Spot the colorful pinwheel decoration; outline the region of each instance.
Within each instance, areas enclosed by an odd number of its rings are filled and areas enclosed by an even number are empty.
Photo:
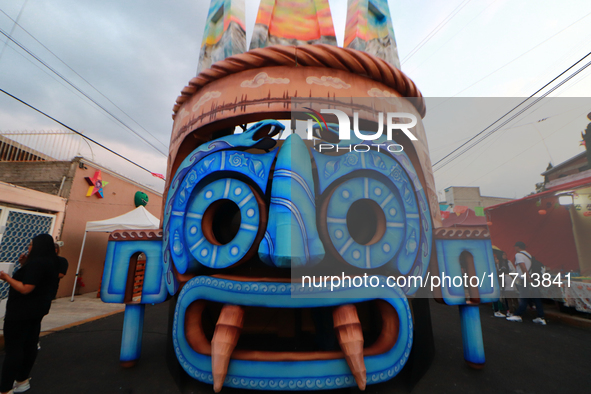
[[[103,187],[109,183],[102,180],[102,175],[100,170],[95,172],[94,177],[84,177],[90,186],[86,196],[89,197],[95,194],[100,198],[104,198],[103,191]]]

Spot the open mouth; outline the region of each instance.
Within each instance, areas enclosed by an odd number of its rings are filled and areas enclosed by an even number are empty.
[[[232,280],[219,275],[214,277],[198,276],[186,284],[177,301],[177,317],[173,325],[173,339],[177,356],[187,372],[198,379],[214,385],[214,391],[219,392],[223,386],[268,390],[287,389],[309,390],[356,386],[363,390],[369,384],[389,379],[401,369],[408,357],[412,340],[412,325],[408,303],[399,289],[393,289],[392,299],[370,299],[344,298],[301,298],[291,297],[298,285],[279,281],[275,282],[256,281],[252,279]]]

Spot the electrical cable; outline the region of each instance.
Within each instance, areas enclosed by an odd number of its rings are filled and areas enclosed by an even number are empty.
[[[429,55],[420,63],[411,70],[405,71],[406,75],[411,75],[418,69],[427,61],[438,52],[449,42],[465,29],[469,25],[481,15],[485,11],[497,2],[499,0],[494,0],[487,6],[483,9],[455,33],[447,40],[443,43],[439,45],[437,49]]]
[[[507,160],[496,167],[484,174],[480,175],[480,177],[467,183],[470,185],[491,173],[518,157],[517,155],[511,157]],[[546,139],[560,131],[574,121],[577,117],[576,117],[568,123],[563,125],[559,128],[547,136],[546,135]],[[520,154],[529,150],[543,141],[536,141],[536,142],[520,152]],[[538,123],[547,119],[545,118],[535,123]],[[586,110],[580,115],[583,115],[588,111]]]
[[[0,10],[0,11],[6,15],[14,22],[10,32],[11,36],[13,34],[15,29],[18,24],[18,22],[17,22],[20,18],[25,8],[28,1],[29,0],[25,0],[22,5],[20,10],[15,20],[8,16],[4,11]],[[4,53],[4,51],[8,44],[7,40],[5,43],[4,41],[4,45],[0,51],[0,59],[1,59]]]
[[[83,99],[84,96],[81,95],[77,92],[73,90],[62,81],[52,74],[45,68],[44,68],[32,59],[16,49],[9,45],[8,48],[28,62],[46,75],[60,85],[66,89],[69,90],[80,99]],[[86,103],[90,106],[98,111],[100,110],[89,103]],[[107,116],[105,113],[104,115],[106,118]]]
[[[590,52],[580,59],[553,79],[510,110],[477,134],[432,165],[434,167],[470,143],[484,133],[494,125],[530,99],[555,81],[589,56],[591,52]],[[481,139],[472,144],[461,152],[444,163],[433,171],[437,171],[464,153],[482,140],[498,130],[524,112],[544,97],[551,93],[559,87],[575,76],[591,64],[591,62],[585,65],[566,79],[536,100],[518,113],[507,120],[488,133]]]
[[[559,88],[571,79],[573,78],[589,66],[591,65],[591,62],[589,62],[572,74],[549,91],[545,93],[533,102],[503,123],[483,136],[478,140],[474,142],[469,146],[433,171],[436,171],[440,169],[462,155],[497,131],[517,117],[535,105],[544,98]],[[524,102],[528,100],[526,99]]]
[[[70,66],[46,46],[41,42],[33,35],[29,32],[22,26],[18,22],[18,17],[16,21],[10,17],[7,13],[0,9],[0,11],[8,18],[14,22],[15,26],[17,26],[45,49],[69,69],[103,97],[116,108],[122,112],[126,116],[147,133],[151,136],[165,148],[169,148],[161,141],[138,122],[134,119],[110,99]],[[10,36],[14,33],[11,31]],[[1,51],[0,54],[1,57]]]
[[[58,79],[55,75],[50,73],[46,68],[42,67],[36,62],[32,59],[16,49],[11,46],[8,46],[8,48],[15,52],[14,53],[20,56],[25,60],[38,69],[50,78],[63,87],[68,90],[77,97],[81,99],[86,104],[91,108],[99,113],[103,116],[111,121],[116,122],[97,107],[92,105],[92,103],[83,100],[84,96],[83,96],[78,92],[74,90],[69,86],[64,83],[63,80]]]
[[[589,16],[591,12],[590,12],[561,30],[536,45],[525,52],[521,54],[507,63],[496,69],[490,73],[460,91],[450,97],[454,97],[458,95],[477,84],[483,80],[494,74],[522,57],[540,46],[571,27]]]
[[[41,114],[52,120],[71,131],[85,139],[89,140],[97,145],[121,158],[145,171],[149,172],[152,176],[155,173],[129,159],[100,143],[86,136],[82,133],[70,127],[63,123],[40,110],[24,101],[15,96],[0,88],[0,92],[1,92],[18,101]]]
[[[405,58],[401,60],[401,64],[403,64],[409,60],[413,56],[432,38],[454,17],[472,0],[466,0],[459,5],[445,18],[418,44],[413,48]]]
[[[520,90],[527,91],[536,86],[543,81],[548,79],[551,76],[549,75],[554,73],[556,68],[563,68],[563,63],[570,64],[572,60],[571,58],[578,56],[578,55],[582,49],[588,47],[588,43],[591,38],[591,32],[582,39],[580,43],[574,45],[564,53],[559,56],[555,56],[557,60],[550,65],[542,71],[540,75],[536,80],[531,82],[526,85]],[[519,94],[515,95],[519,97]]]
[[[567,111],[552,115],[530,122],[505,128],[499,131],[505,132],[511,129],[523,127],[529,125],[535,125],[553,118],[564,115],[572,111],[580,111],[581,107],[577,108],[572,108]],[[541,142],[542,141],[537,141],[532,145],[525,149],[521,150],[518,155],[514,155],[509,159],[502,163],[502,164],[483,174],[479,173],[480,175],[478,178],[469,182],[462,182],[470,185],[506,164],[510,161],[517,158],[522,154]],[[578,112],[576,116],[572,117],[570,121],[557,129],[544,138],[547,139],[559,132],[577,119],[582,115],[586,115],[588,112],[588,108],[586,104],[584,112]],[[471,162],[467,164],[463,162],[461,163],[463,168],[471,168],[473,163],[482,158],[477,154]],[[447,181],[448,184],[454,184],[455,179],[464,174],[464,171],[457,171],[451,181]],[[541,105],[532,112],[537,111],[545,105]],[[481,148],[485,148],[485,144],[479,147]],[[502,134],[496,139],[498,140],[502,135]]]
[[[576,86],[576,84],[577,84],[590,76],[591,76],[591,72],[590,72],[585,75],[582,75],[567,88],[563,90],[563,91],[556,95],[556,97],[558,97],[562,95],[568,91],[569,90]]]
[[[165,157],[169,156],[164,152],[163,152],[150,142],[134,130],[124,122],[95,100],[88,95],[62,75],[37,56],[31,51],[14,39],[10,35],[0,28],[0,33],[7,37],[7,38],[26,52],[68,84],[100,108],[107,113],[135,135],[154,149]]]

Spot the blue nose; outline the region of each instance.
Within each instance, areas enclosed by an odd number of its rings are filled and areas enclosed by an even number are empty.
[[[269,211],[269,218],[266,233],[259,247],[259,257],[267,264],[285,268],[316,264],[324,258],[324,248],[319,238],[316,223],[316,209],[313,178],[312,174],[311,157],[304,143],[297,134],[292,134],[285,141],[278,155],[273,178]]]

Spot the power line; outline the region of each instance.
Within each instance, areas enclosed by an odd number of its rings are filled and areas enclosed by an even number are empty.
[[[535,105],[544,98],[559,88],[571,79],[573,78],[589,66],[591,65],[591,62],[589,62],[550,90],[538,98],[533,102],[497,127],[486,134],[466,148],[460,152],[436,169],[433,171],[436,171],[442,168],[446,165],[450,163],[493,134],[500,129],[505,125],[509,123],[516,118]],[[522,102],[522,103],[528,100],[529,98]]]
[[[553,79],[499,118],[491,124],[454,150],[432,165],[434,167],[470,143],[470,146],[469,146],[445,162],[433,171],[437,171],[457,158],[479,143],[530,108],[542,99],[563,85],[590,65],[591,65],[591,62],[587,63],[564,80],[523,109],[501,124],[493,129],[476,141],[472,142],[494,125],[530,99],[555,81],[589,56],[591,52],[590,52]]]
[[[557,95],[557,97],[562,95],[572,88],[577,84],[587,78],[591,75],[591,73],[587,73],[586,75],[582,75],[570,86]]]
[[[92,88],[108,101],[116,108],[120,111],[130,119],[137,125],[147,133],[151,136],[165,148],[167,148],[167,146],[138,122],[134,119],[115,103],[93,85],[64,61],[22,26],[18,22],[18,16],[16,20],[12,19],[7,13],[0,9],[0,11],[7,17],[14,22],[14,25],[18,27],[32,38],[46,50],[50,53],[70,70],[85,82]],[[14,31],[10,31],[10,35],[12,35]]]
[[[17,22],[20,18],[25,8],[26,4],[29,0],[25,0],[22,5],[20,10],[15,20],[8,16],[4,11],[0,10],[1,11],[11,19],[14,23],[11,29],[10,34],[12,35],[15,29],[18,24]],[[5,49],[9,42],[5,42],[4,45],[0,51],[0,59],[1,59]]]
[[[564,63],[570,63],[571,59],[579,55],[580,50],[589,46],[588,42],[591,40],[591,31],[589,35],[588,33],[584,38],[582,38],[578,44],[576,43],[569,49],[564,53],[559,56],[556,56],[556,61],[543,70],[539,78],[524,86],[522,90],[526,91],[530,90],[531,87],[536,86],[542,81],[546,80],[549,76],[549,74],[553,74],[555,68],[562,65]]]
[[[49,115],[35,107],[15,96],[0,88],[0,92],[1,92],[16,100],[57,123],[85,139],[86,139],[121,158],[145,171],[149,172],[153,176],[155,173],[140,165],[120,154],[102,144],[98,142],[78,131],[70,127]]]
[[[465,29],[469,25],[481,15],[485,11],[497,2],[499,0],[494,0],[487,6],[483,9],[469,21],[447,40],[443,43],[439,45],[437,49],[428,56],[420,63],[411,70],[405,71],[408,75],[412,75],[414,71],[418,69],[427,61],[444,47],[449,42]]]
[[[536,45],[525,52],[524,52],[515,58],[483,77],[478,80],[467,87],[456,93],[451,97],[454,97],[458,95],[484,80],[499,71],[522,57],[563,32],[584,19],[591,15],[591,12],[590,12],[561,30]]]
[[[9,45],[8,48],[28,62],[46,75],[57,83],[64,87],[66,89],[72,89],[66,85],[63,81],[58,79],[54,74],[52,74],[45,68],[40,65],[32,59],[16,49]],[[78,94],[75,90],[70,90],[73,94],[80,98],[84,97]],[[90,106],[97,111],[99,112],[101,111],[90,103],[86,104]],[[109,117],[105,114],[102,114],[106,117]]]
[[[562,115],[564,113],[561,113],[549,116],[548,116],[544,118],[526,123],[522,124],[518,124],[498,131],[505,131],[513,129],[525,127],[525,126],[540,123],[552,118]],[[459,140],[446,145],[439,149],[437,149],[431,150],[432,153],[435,152],[439,151],[457,143],[468,139],[470,137],[466,137]]]
[[[477,145],[481,142],[486,139],[497,131],[504,125],[510,122],[514,119],[519,116],[526,111],[536,104],[545,97],[561,86],[585,68],[591,65],[591,61],[583,67],[560,84],[542,96],[522,110],[509,119],[505,122],[476,141],[453,157],[436,169],[435,168],[434,172],[442,168],[446,165],[452,162],[459,157]]]
[[[37,56],[31,51],[14,39],[10,35],[0,28],[0,34],[2,34],[19,47],[55,74],[73,88],[108,114],[143,141],[149,145],[158,152],[167,158],[167,154],[159,149],[149,141],[143,137],[124,122],[95,100],[88,95],[62,75]]]
[[[504,165],[518,157],[518,156],[514,155],[504,162],[498,166],[486,173],[481,175],[476,179],[469,182],[468,185],[472,184],[482,178],[493,172]],[[547,138],[555,134],[560,131],[575,120],[573,119],[568,123],[563,125],[559,128],[550,134],[545,138]],[[529,150],[541,142],[543,142],[543,137],[542,140],[536,142],[520,152],[521,154]],[[533,123],[538,123],[550,118],[545,118],[540,120],[536,122],[530,122]],[[582,113],[586,115],[587,110]]]
[[[472,0],[464,0],[464,2],[459,5],[445,18],[420,42],[411,51],[401,62],[402,63],[406,62],[413,56],[432,38],[454,17]]]
[[[49,73],[47,69],[42,67],[32,59],[14,48],[10,46],[7,47],[12,50],[16,54],[20,56],[25,60],[31,64],[42,72],[57,83],[64,87],[66,89],[70,89],[63,81],[59,79],[54,75]],[[105,112],[101,112],[99,108],[94,106],[90,102],[82,101],[88,105],[94,110],[100,113],[107,118],[113,121]],[[71,92],[79,98],[83,98],[83,96],[76,91],[70,90]]]

